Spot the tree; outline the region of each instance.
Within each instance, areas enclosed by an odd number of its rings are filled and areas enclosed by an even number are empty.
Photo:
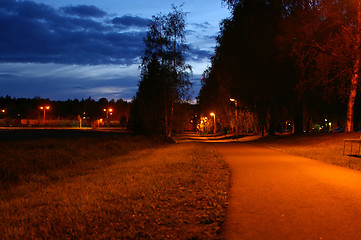
[[[205,92],[215,88],[213,87],[218,85],[222,92],[217,101],[228,102],[230,97],[238,99],[239,103],[238,106],[242,106],[244,110],[253,112],[258,118],[257,122],[263,130],[266,125],[271,134],[274,133],[277,123],[281,121],[284,115],[290,115],[297,110],[286,112],[283,109],[295,109],[296,101],[293,87],[295,76],[294,65],[279,48],[276,40],[280,34],[280,23],[282,20],[283,8],[282,1],[278,0],[246,0],[242,1],[225,1],[232,8],[232,18],[224,20],[221,27],[221,34],[217,37],[218,44],[215,54],[212,59],[212,65],[209,71],[208,78],[205,79],[201,95],[206,96],[213,96]],[[206,105],[207,100],[203,100]]]
[[[184,56],[188,48],[185,42],[185,20],[186,14],[178,7],[172,6],[173,11],[165,15],[153,16],[152,20],[148,28],[148,31],[144,41],[146,47],[141,66],[141,78],[138,91],[134,100],[133,113],[132,119],[136,122],[135,129],[141,130],[150,133],[159,133],[170,137],[173,131],[175,103],[183,100],[191,84],[189,79],[191,67],[185,63]]]
[[[303,0],[294,5],[293,11],[289,16],[286,25],[288,29],[287,34],[290,42],[292,42],[293,48],[292,54],[298,59],[298,67],[303,75],[299,87],[302,95],[306,94],[316,88],[322,88],[322,94],[324,98],[331,99],[336,95],[340,101],[345,101],[346,111],[346,132],[353,131],[355,102],[358,89],[360,70],[360,51],[361,39],[360,35],[361,21],[361,2],[356,0],[318,1]]]

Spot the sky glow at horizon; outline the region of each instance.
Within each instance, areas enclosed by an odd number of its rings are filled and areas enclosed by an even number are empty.
[[[4,96],[32,98],[36,96],[53,100],[82,99],[90,97],[94,99],[101,98],[131,100],[137,90],[137,84],[139,80],[139,60],[143,54],[144,48],[142,40],[147,30],[147,25],[152,16],[160,13],[167,14],[171,9],[172,2],[161,0],[152,1],[138,0],[131,1],[115,0],[100,1],[96,0],[31,0],[25,1],[1,0],[0,5],[0,68],[0,96]],[[193,66],[193,89],[192,96],[196,97],[200,86],[200,76],[209,64],[209,58],[213,53],[216,42],[215,38],[219,31],[219,22],[230,15],[228,9],[221,4],[221,0],[212,2],[204,0],[195,1],[172,1],[177,7],[184,2],[183,11],[188,12],[187,21],[187,42],[191,48],[187,58],[187,63]]]

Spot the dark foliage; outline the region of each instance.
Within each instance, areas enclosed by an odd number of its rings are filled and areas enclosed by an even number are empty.
[[[114,100],[109,101],[103,97],[97,101],[91,98],[79,100],[78,99],[62,101],[52,101],[48,99],[42,99],[38,97],[34,97],[33,99],[25,98],[20,98],[18,99],[8,96],[4,97],[0,97],[0,109],[5,109],[6,113],[0,114],[0,119],[36,119],[41,118],[43,112],[38,108],[41,106],[49,105],[50,109],[47,113],[47,119],[77,119],[79,115],[91,121],[106,117],[103,110],[110,107],[114,109],[112,119],[123,122],[125,127],[129,114],[130,104],[120,99],[116,101]]]
[[[133,107],[131,113],[131,126],[134,131],[150,134],[158,134],[170,137],[175,130],[177,122],[175,118],[175,111],[178,110],[175,106],[182,103],[186,96],[190,86],[189,75],[190,66],[185,63],[184,55],[189,48],[185,44],[185,13],[173,6],[173,11],[166,15],[162,15],[154,16],[149,26],[147,35],[144,41],[146,48],[142,61],[141,70],[141,79],[139,83],[139,88],[133,103]]]
[[[359,83],[360,48],[361,42],[360,32],[361,23],[360,4],[356,1],[262,0],[224,0],[232,12],[232,17],[223,21],[221,27],[221,32],[217,39],[218,45],[214,54],[211,67],[205,72],[199,97],[199,102],[204,113],[213,109],[217,111],[220,123],[226,126],[234,116],[234,104],[229,102],[230,97],[238,100],[238,112],[248,111],[254,114],[254,133],[267,129],[271,135],[285,123],[292,123],[295,133],[300,133],[311,128],[310,123],[324,123],[324,119],[330,119],[339,125],[348,124],[354,120],[354,105],[359,106],[360,99],[355,97],[357,91],[354,82]],[[239,125],[242,119],[237,119]]]

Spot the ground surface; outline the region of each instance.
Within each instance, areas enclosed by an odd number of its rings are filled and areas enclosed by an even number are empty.
[[[230,199],[224,234],[226,239],[361,239],[361,172],[310,159],[291,155],[271,149],[245,143],[223,143],[214,145],[222,155],[230,167],[232,173]]]
[[[18,130],[0,131],[0,239],[219,239],[222,225],[225,218],[230,176],[228,167],[218,153],[208,146],[199,143],[171,144],[152,138],[119,133],[107,132],[60,130]]]

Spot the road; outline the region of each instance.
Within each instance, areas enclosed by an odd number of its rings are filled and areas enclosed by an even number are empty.
[[[246,143],[219,143],[214,145],[223,156],[230,167],[232,173],[230,198],[224,234],[225,239],[340,239],[361,239],[361,172],[356,171],[305,158],[289,155],[282,152]]]

